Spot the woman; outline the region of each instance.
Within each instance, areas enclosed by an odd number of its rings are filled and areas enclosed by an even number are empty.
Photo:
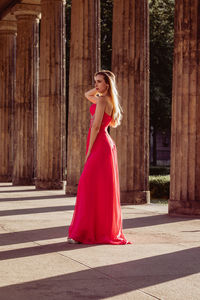
[[[75,209],[72,222],[69,228],[68,241],[70,243],[101,244],[125,244],[130,243],[125,238],[122,232],[122,226],[120,200],[119,180],[118,175],[117,153],[115,144],[111,138],[107,131],[108,126],[116,127],[120,124],[121,116],[121,108],[118,99],[118,95],[115,82],[115,77],[113,72],[103,70],[96,73],[94,77],[95,81],[95,88],[85,93],[85,97],[93,103],[90,108],[91,118],[89,131],[87,140],[85,164],[79,182]]]

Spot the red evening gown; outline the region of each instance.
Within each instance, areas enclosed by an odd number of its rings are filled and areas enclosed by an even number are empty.
[[[69,228],[68,237],[85,244],[129,244],[122,232],[122,222],[120,202],[120,194],[118,173],[117,152],[115,144],[111,138],[107,131],[108,126],[111,120],[111,116],[104,112],[102,123],[98,134],[92,148],[91,153],[86,162],[79,181],[75,208],[71,224]],[[86,154],[87,153],[90,139],[90,133],[96,107],[96,103],[90,106],[91,120],[87,140]]]

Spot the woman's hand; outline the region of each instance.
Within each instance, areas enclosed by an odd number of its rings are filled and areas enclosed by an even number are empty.
[[[91,102],[96,104],[96,103],[98,99],[98,95],[97,97],[98,92],[97,92],[96,88],[94,88],[86,92],[85,93],[85,97]]]

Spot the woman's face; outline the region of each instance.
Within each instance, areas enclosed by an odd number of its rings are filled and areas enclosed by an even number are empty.
[[[109,85],[107,84],[106,83],[103,75],[98,75],[94,77],[95,81],[95,86],[96,90],[100,93],[103,93],[108,89]]]

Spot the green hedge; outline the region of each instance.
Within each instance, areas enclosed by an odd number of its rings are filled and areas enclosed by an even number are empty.
[[[152,198],[160,198],[169,199],[170,181],[170,175],[158,175],[156,176],[149,176],[150,191],[151,197]]]
[[[152,175],[169,175],[170,173],[170,167],[168,166],[150,166],[149,174]]]

